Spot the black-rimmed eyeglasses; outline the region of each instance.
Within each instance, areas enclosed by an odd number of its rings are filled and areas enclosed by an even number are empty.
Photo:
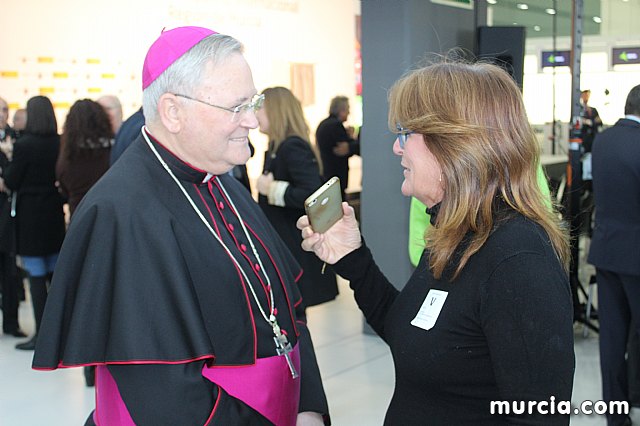
[[[414,132],[408,129],[404,128],[399,124],[396,125],[397,132],[397,136],[399,143],[400,149],[404,149],[407,140],[410,135],[414,133]]]
[[[265,98],[264,94],[254,95],[250,102],[233,107],[230,108],[217,105],[185,95],[181,94],[174,93],[175,96],[187,99],[193,101],[201,103],[205,105],[223,110],[232,113],[231,120],[233,122],[239,121],[240,117],[249,112],[250,111],[254,112],[262,108]]]

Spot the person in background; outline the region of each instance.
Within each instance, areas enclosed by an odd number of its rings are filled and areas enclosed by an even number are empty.
[[[232,168],[229,172],[229,174],[238,180],[247,190],[250,194],[252,191],[251,184],[246,164],[240,164],[242,165],[237,165]],[[248,144],[250,151],[250,158],[252,158],[255,152],[255,148],[249,139]]]
[[[0,141],[5,142],[9,136],[15,140],[15,133],[13,129],[8,123],[9,109],[7,101],[0,97]]]
[[[630,328],[640,334],[640,253],[638,241],[640,241],[640,85],[636,85],[628,94],[625,105],[625,117],[619,120],[615,125],[599,134],[594,141],[592,156],[592,171],[595,208],[595,224],[587,261],[595,266],[598,291],[599,339],[603,398],[604,402],[619,401],[629,401],[626,353]],[[628,415],[609,413],[606,420],[609,426],[632,425]]]
[[[585,153],[591,153],[593,142],[603,123],[596,108],[592,107],[588,103],[591,94],[591,90],[582,90],[580,100],[582,111],[581,109],[582,125],[581,133],[582,141],[582,145]]]
[[[60,143],[54,110],[49,98],[42,96],[35,96],[27,101],[27,124],[23,136],[15,143],[11,160],[3,172],[5,184],[17,198],[16,203],[16,223],[17,253],[22,259],[23,267],[27,272],[35,322],[35,334],[29,341],[16,345],[17,349],[32,351],[35,347],[47,298],[48,286],[51,280],[65,232],[63,202],[56,186],[55,169]]]
[[[334,176],[339,177],[344,200],[345,198],[345,191],[348,186],[349,167],[348,158],[360,150],[354,137],[354,129],[351,127],[345,128],[344,123],[347,119],[350,112],[349,101],[347,97],[343,96],[337,96],[331,100],[329,111],[329,116],[318,125],[316,132],[316,143],[320,152],[322,163],[323,174],[326,180]]]
[[[574,370],[572,302],[567,270],[569,255],[568,235],[545,200],[536,179],[540,147],[528,121],[519,88],[508,73],[495,65],[441,62],[412,71],[395,83],[389,94],[389,127],[398,134],[393,149],[404,169],[403,195],[415,197],[427,206],[432,225],[425,236],[425,252],[408,283],[399,291],[383,276],[362,238],[352,208],[343,202],[344,217],[322,235],[313,231],[306,216],[299,219],[304,249],[311,250],[348,281],[369,324],[390,345],[395,367],[396,385],[384,423],[390,425],[430,424],[436,426],[468,424],[494,426],[504,424],[569,425],[568,413],[492,414],[490,401],[570,401]]]
[[[86,424],[182,425],[320,425],[329,420],[325,394],[296,284],[302,270],[244,186],[227,172],[249,158],[248,133],[259,125],[254,112],[263,105],[238,40],[202,27],[189,26],[163,31],[147,52],[142,72],[145,127],[133,143],[89,191],[75,210],[60,257],[33,362],[34,369],[50,369],[96,365],[96,407]]]
[[[265,153],[263,173],[258,179],[259,204],[302,268],[304,272],[298,283],[306,307],[317,305],[335,299],[338,293],[336,277],[332,272],[323,273],[323,263],[314,254],[303,251],[300,245],[302,240],[296,226],[296,221],[304,212],[304,200],[323,184],[316,155],[309,141],[309,128],[304,116],[301,104],[289,89],[282,87],[266,88],[262,93],[265,98],[264,107],[257,112],[260,131],[269,136],[269,148]]]
[[[97,99],[98,103],[103,106],[109,117],[114,135],[117,134],[123,122],[123,113],[121,103],[117,96],[113,95],[104,95]]]
[[[110,165],[113,165],[114,163],[139,135],[144,124],[145,120],[142,107],[141,106],[138,110],[123,122],[115,137],[115,141],[110,154]]]
[[[2,325],[4,334],[16,337],[26,337],[19,325],[18,318],[19,296],[19,289],[23,282],[16,263],[15,242],[15,221],[11,214],[12,206],[12,196],[11,192],[4,183],[4,179],[0,177],[0,287],[2,298]],[[7,123],[7,118],[9,114],[8,103],[0,97],[0,137],[0,176],[9,164],[9,157],[13,150],[13,144],[17,136],[14,130]]]
[[[113,143],[113,133],[108,115],[101,105],[89,99],[85,99],[74,102],[67,116],[61,140],[61,150],[57,160],[56,173],[61,193],[67,200],[71,217],[79,203],[88,191],[106,171],[109,167],[110,150]]]
[[[19,138],[22,134],[25,129],[27,117],[26,116],[26,109],[17,109],[14,114],[13,119],[13,128],[17,138]]]

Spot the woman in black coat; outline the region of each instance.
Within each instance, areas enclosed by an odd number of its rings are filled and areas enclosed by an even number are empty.
[[[314,255],[301,249],[301,236],[295,225],[297,220],[304,212],[304,200],[323,184],[317,159],[309,140],[309,128],[305,120],[301,104],[289,90],[283,87],[275,87],[264,90],[265,101],[263,109],[257,112],[261,132],[270,136],[269,148],[265,155],[263,174],[258,180],[259,203],[268,218],[302,267],[304,272],[298,284],[300,288],[305,306],[314,306],[334,299],[338,293],[335,273],[328,271],[323,272],[323,263]]]
[[[56,187],[55,167],[60,143],[54,110],[50,100],[43,96],[36,96],[27,101],[27,123],[24,135],[15,143],[11,161],[3,173],[6,185],[17,196],[16,209],[16,224],[17,254],[21,256],[24,268],[28,272],[31,296],[36,324],[36,333],[32,339],[15,347],[18,349],[33,350],[45,305],[47,294],[47,287],[52,275],[65,232],[63,203]]]

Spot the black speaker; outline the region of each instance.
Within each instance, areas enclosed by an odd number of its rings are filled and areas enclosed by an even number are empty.
[[[523,83],[524,53],[525,51],[525,27],[518,26],[498,27],[480,26],[477,30],[477,50],[476,55],[479,59],[488,60],[497,65],[505,69],[514,79],[522,91]]]

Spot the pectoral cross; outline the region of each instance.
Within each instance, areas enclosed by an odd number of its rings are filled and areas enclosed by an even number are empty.
[[[273,329],[274,335],[274,340],[276,347],[277,354],[280,356],[284,356],[289,367],[293,379],[300,377],[293,364],[290,354],[293,350],[286,336],[282,332],[280,328],[274,315],[271,315],[269,319]]]

